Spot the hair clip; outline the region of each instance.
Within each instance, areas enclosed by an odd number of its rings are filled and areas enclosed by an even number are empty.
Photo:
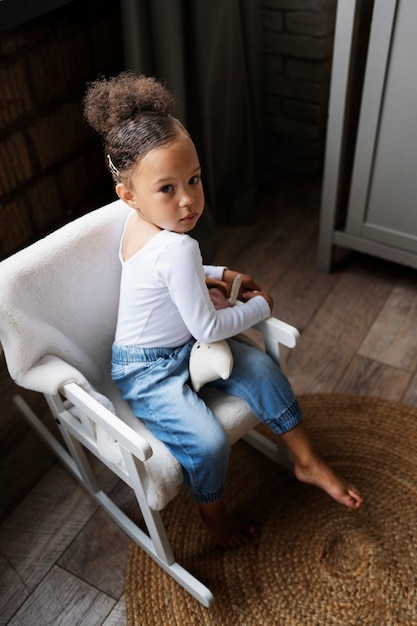
[[[120,180],[120,173],[116,167],[115,166],[109,154],[107,154],[107,157],[109,169],[113,176],[116,180]]]

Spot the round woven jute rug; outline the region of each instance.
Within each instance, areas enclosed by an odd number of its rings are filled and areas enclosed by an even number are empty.
[[[208,610],[177,584],[133,542],[128,551],[125,581],[127,626],[151,625],[282,626],[339,625],[406,626],[417,624],[417,409],[393,402],[350,395],[317,394],[299,397],[306,423],[322,456],[338,471],[356,484],[366,500],[359,511],[349,510],[335,502],[321,490],[298,482],[291,473],[276,465],[243,442],[237,442],[232,451],[226,499],[233,513],[253,519],[260,526],[255,538],[249,546],[236,550],[224,551],[215,545],[197,516],[192,502],[185,488],[162,514],[178,562],[187,568],[211,589],[215,596],[215,603]]]

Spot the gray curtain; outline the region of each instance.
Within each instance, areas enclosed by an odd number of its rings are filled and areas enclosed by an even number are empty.
[[[224,225],[249,224],[254,216],[254,204],[263,155],[260,75],[261,63],[261,20],[259,0],[121,0],[126,59],[126,66],[136,72],[163,78],[177,100],[177,115],[187,127],[196,143],[203,169],[203,181],[209,210],[205,219],[204,229],[213,227],[212,221]]]

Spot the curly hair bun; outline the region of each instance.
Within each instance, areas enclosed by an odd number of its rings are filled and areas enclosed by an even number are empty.
[[[84,102],[84,114],[89,124],[101,135],[106,136],[111,130],[122,126],[127,122],[146,112],[158,113],[162,115],[170,115],[174,108],[174,97],[162,84],[152,77],[138,76],[130,72],[123,72],[118,75],[109,79],[104,78],[96,80],[88,86]]]

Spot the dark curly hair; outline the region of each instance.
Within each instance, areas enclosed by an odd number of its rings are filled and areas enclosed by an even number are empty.
[[[180,122],[173,115],[175,101],[171,93],[155,78],[135,75],[131,72],[124,72],[109,79],[101,78],[89,84],[84,99],[84,114],[87,121],[103,138],[107,164],[115,182],[128,182],[133,168],[150,150],[168,143],[183,133],[188,134]]]

